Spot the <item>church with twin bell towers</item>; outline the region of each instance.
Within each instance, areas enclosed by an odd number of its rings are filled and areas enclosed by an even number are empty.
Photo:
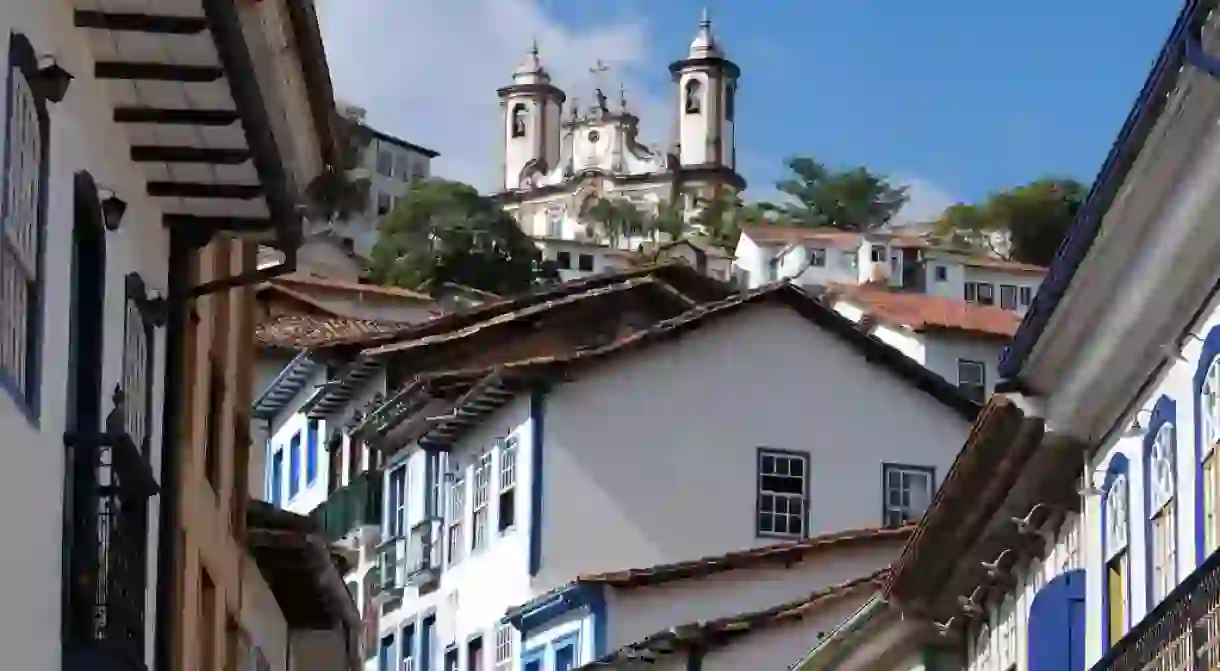
[[[586,215],[590,206],[601,198],[628,200],[644,211],[654,211],[661,203],[679,203],[690,213],[700,200],[718,190],[742,191],[746,184],[735,168],[735,99],[741,69],[721,50],[706,11],[686,57],[669,65],[674,84],[673,109],[676,143],[666,148],[646,146],[638,139],[640,119],[631,111],[621,87],[614,101],[598,85],[589,104],[571,99],[553,82],[536,45],[513,75],[513,83],[498,90],[502,117],[502,184],[498,198],[529,234],[554,257],[559,247],[583,246],[607,248],[610,242],[591,232]],[[633,249],[637,240],[616,240],[617,249]],[[599,61],[593,73],[606,70]],[[581,267],[586,273],[604,269]]]

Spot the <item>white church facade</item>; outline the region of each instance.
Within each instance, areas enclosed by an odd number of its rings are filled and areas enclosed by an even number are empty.
[[[591,227],[587,211],[600,199],[623,199],[648,212],[671,203],[690,213],[701,199],[723,189],[735,194],[745,188],[745,182],[735,169],[735,98],[741,69],[724,54],[705,15],[687,56],[669,65],[675,85],[676,144],[665,149],[647,146],[639,141],[639,118],[629,110],[624,94],[614,105],[600,88],[596,89],[592,106],[582,106],[554,84],[535,47],[526,61],[514,72],[512,84],[499,89],[503,130],[502,189],[497,197],[531,237],[544,241],[572,241],[612,249],[634,249],[643,239],[607,237]],[[596,272],[590,263],[587,272]]]

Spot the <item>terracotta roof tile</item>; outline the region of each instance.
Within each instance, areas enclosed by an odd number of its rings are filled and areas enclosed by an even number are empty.
[[[259,346],[289,349],[306,349],[337,338],[349,338],[387,332],[400,328],[401,324],[349,318],[301,314],[287,314],[264,321],[255,326],[255,341]]]
[[[576,579],[576,583],[594,583],[607,584],[619,589],[661,584],[673,581],[706,576],[726,571],[776,564],[791,565],[816,552],[880,541],[904,541],[912,534],[914,524],[893,528],[866,528],[846,530],[802,539],[700,558],[695,560],[658,565],[647,568],[581,575]]]
[[[858,244],[863,236],[859,233],[830,228],[809,228],[785,226],[770,224],[758,224],[743,227],[742,234],[747,236],[756,243],[771,244],[793,243],[815,241],[821,241],[847,245]]]
[[[944,297],[916,293],[894,292],[876,288],[834,283],[829,286],[831,294],[857,304],[867,313],[882,322],[904,326],[918,332],[933,330],[953,330],[1009,338],[1014,335],[1020,323],[1020,317],[1014,312],[994,306],[981,305]]]
[[[798,622],[814,611],[848,597],[876,591],[883,585],[889,572],[888,568],[872,574],[820,589],[802,598],[763,610],[746,612],[709,621],[698,621],[659,631],[640,640],[617,649],[597,660],[579,667],[582,670],[609,665],[619,665],[634,662],[652,662],[667,654],[694,647],[705,649],[724,646],[744,636],[780,625]]]
[[[312,288],[326,290],[381,295],[391,297],[406,298],[431,303],[434,299],[427,294],[399,287],[345,281],[328,278],[314,277],[296,274],[275,277],[271,282],[276,284],[307,289]]]
[[[1034,274],[1040,274],[1044,275],[1048,273],[1049,269],[1045,267],[1036,265],[1007,260],[984,257],[972,257],[962,262],[968,266]]]

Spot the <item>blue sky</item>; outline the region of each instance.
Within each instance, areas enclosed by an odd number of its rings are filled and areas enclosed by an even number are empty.
[[[738,148],[750,157],[742,166],[755,185],[774,180],[783,155],[804,152],[834,164],[863,164],[882,171],[927,180],[956,197],[969,199],[1050,172],[1092,181],[1179,10],[1179,0],[1139,0],[1120,10],[1106,0],[1025,0],[1021,2],[966,0],[821,0],[809,2],[668,0],[664,2],[592,3],[548,0],[543,5],[564,23],[590,24],[634,14],[645,16],[658,54],[682,53],[701,9],[706,3],[730,56],[743,67]],[[655,77],[648,84],[664,87],[664,77]]]
[[[599,58],[612,63],[614,80],[623,80],[642,120],[642,138],[657,144],[669,141],[676,104],[666,65],[685,54],[706,3],[722,43],[743,71],[738,110],[737,158],[754,198],[771,196],[785,156],[804,153],[834,165],[862,165],[917,185],[929,217],[954,200],[968,200],[1051,173],[1092,181],[1178,12],[1180,0],[1131,0],[1122,11],[1106,0],[810,0],[319,0],[322,27],[338,95],[367,108],[373,125],[442,152],[434,165],[435,173],[494,190],[499,177],[499,106],[494,89],[509,83],[512,70],[524,59],[533,35],[540,39],[543,59],[570,97],[589,102],[592,86],[587,69]]]

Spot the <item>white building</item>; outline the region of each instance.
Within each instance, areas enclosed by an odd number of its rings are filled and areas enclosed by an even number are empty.
[[[867,286],[831,285],[822,295],[822,299],[865,331],[955,384],[968,397],[983,404],[991,395],[998,380],[997,368],[1002,351],[1017,330],[1020,319],[1015,313],[996,307],[924,294],[888,291]]]
[[[723,188],[735,193],[745,188],[745,182],[735,170],[735,98],[740,69],[727,58],[705,17],[686,57],[669,66],[675,83],[674,112],[678,137],[676,148],[647,147],[640,140],[639,118],[630,110],[624,94],[614,106],[600,88],[595,91],[592,105],[581,107],[575,99],[564,110],[568,95],[553,83],[535,47],[526,62],[515,71],[512,84],[500,89],[503,134],[503,180],[498,198],[530,236],[551,240],[547,244],[548,260],[560,252],[553,240],[591,240],[605,247],[610,239],[596,230],[589,236],[588,210],[598,199],[625,199],[645,211],[654,211],[663,204],[676,203],[693,212],[699,199]],[[634,250],[647,238],[634,237],[617,240],[617,249]],[[594,272],[575,265],[568,274],[582,275]]]
[[[978,671],[1091,668],[1097,670],[1210,668],[1216,664],[1215,585],[1220,564],[1214,448],[1220,438],[1220,303],[1214,259],[1220,245],[1212,214],[1220,200],[1220,134],[1214,122],[1220,66],[1199,47],[1199,25],[1209,50],[1215,50],[1216,24],[1205,6],[1187,3],[1148,84],[1057,259],[999,368],[1006,387],[984,411],[937,498],[896,567],[885,594],[907,619],[937,622],[910,637],[944,631],[961,668]],[[856,641],[880,641],[889,624]]]
[[[808,647],[808,639],[829,630],[879,588],[886,567],[896,558],[912,527],[856,529],[675,563],[596,574],[586,574],[507,613],[507,621],[523,633],[522,669],[571,668],[576,659],[594,659],[594,650],[609,650],[598,661],[583,665],[627,668],[634,662],[651,662],[662,668],[684,669],[694,662],[705,669],[784,668]]]
[[[333,226],[327,225],[322,232],[328,230],[341,237],[351,241],[354,252],[362,258],[367,258],[377,240],[379,220],[391,211],[416,181],[432,177],[431,160],[440,155],[437,151],[421,146],[372,127],[362,121],[357,121],[357,129],[365,134],[368,143],[362,153],[358,167],[352,171],[352,177],[369,180],[367,210]],[[349,107],[346,116],[362,119],[363,111]]]
[[[696,306],[680,315],[597,346],[556,353],[542,352],[515,362],[417,375],[388,390],[392,401],[365,419],[355,435],[379,446],[386,456],[381,570],[383,611],[378,631],[385,660],[413,657],[417,668],[475,668],[487,658],[509,668],[543,640],[523,640],[504,625],[505,613],[585,574],[675,562],[849,529],[901,524],[919,517],[977,409],[953,385],[875,339],[794,286],[780,285]],[[571,647],[549,643],[545,669],[585,664],[610,654],[610,637]],[[863,424],[857,420],[863,407],[885,408]],[[613,632],[616,625],[595,619],[588,626]]]
[[[926,235],[884,231],[858,233],[822,228],[801,228],[772,225],[753,225],[744,228],[735,251],[735,270],[744,286],[755,287],[779,280],[788,280],[802,286],[835,284],[876,285],[895,290],[916,292],[984,305],[995,305],[1022,315],[1026,312],[1046,272],[1044,268],[1008,261],[966,255],[936,248],[935,241]]]
[[[5,58],[0,123],[2,142],[0,217],[0,437],[9,463],[0,480],[8,504],[0,525],[9,541],[0,556],[3,665],[23,669],[179,669],[205,658],[235,664],[245,661],[220,656],[245,626],[226,566],[211,565],[213,580],[205,584],[197,574],[200,519],[218,523],[208,527],[209,557],[242,555],[235,539],[245,502],[232,482],[217,482],[207,509],[197,505],[185,475],[205,447],[182,434],[196,413],[184,391],[200,382],[187,374],[187,350],[250,335],[239,319],[192,334],[188,321],[195,306],[211,318],[216,300],[240,306],[241,287],[254,281],[240,257],[253,249],[252,237],[291,251],[302,232],[295,206],[301,190],[332,159],[325,57],[312,41],[317,29],[310,2],[241,3],[189,0],[131,3],[104,0],[88,2],[5,2],[0,7]],[[239,523],[220,515],[222,501]],[[300,49],[283,50],[284,40],[300,44]],[[219,440],[206,448],[220,455]]]

